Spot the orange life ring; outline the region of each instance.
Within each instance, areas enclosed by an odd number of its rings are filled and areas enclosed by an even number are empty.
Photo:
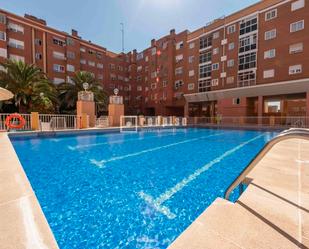
[[[23,128],[26,123],[25,119],[19,114],[15,113],[17,114],[12,114],[8,116],[7,117],[5,122],[6,126],[12,129],[19,129]],[[11,120],[15,118],[19,120],[19,124],[13,124],[12,125]]]

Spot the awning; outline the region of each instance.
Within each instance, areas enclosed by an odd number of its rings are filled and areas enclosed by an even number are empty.
[[[8,100],[14,97],[13,93],[12,93],[6,89],[0,87],[0,101]]]
[[[288,94],[303,93],[309,92],[309,78],[299,80],[282,82],[251,86],[247,87],[235,88],[221,90],[184,95],[187,102],[198,102],[213,101],[223,99],[246,97],[268,96]]]

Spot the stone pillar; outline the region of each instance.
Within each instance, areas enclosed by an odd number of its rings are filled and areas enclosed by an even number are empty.
[[[123,100],[122,96],[118,96],[114,95],[116,96],[110,96],[110,103],[108,107],[108,113],[109,121],[109,125],[113,127],[119,127],[120,125],[120,120],[121,116],[124,116],[124,109]]]
[[[40,130],[39,114],[38,112],[31,112],[31,129],[34,130]]]
[[[95,102],[91,101],[86,101],[81,100],[77,101],[77,115],[78,117],[82,117],[81,126],[81,128],[84,128],[95,127],[96,118],[95,111]],[[84,124],[86,124],[83,120],[85,116],[89,116],[89,127],[85,127]]]
[[[264,100],[263,96],[258,96],[258,124],[261,125],[263,124],[263,115],[264,109],[263,111],[264,105]]]

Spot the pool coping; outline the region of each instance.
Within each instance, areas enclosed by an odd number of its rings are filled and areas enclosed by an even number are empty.
[[[59,248],[51,229],[43,212],[42,209],[28,178],[27,177],[16,153],[7,133],[5,132],[0,133],[0,159],[1,163],[0,168],[0,178],[1,182],[0,195],[0,244],[6,248],[28,248],[57,249]]]

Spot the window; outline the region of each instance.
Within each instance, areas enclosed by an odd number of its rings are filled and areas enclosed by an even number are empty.
[[[178,50],[182,48],[183,48],[184,44],[182,40],[180,43],[179,41],[176,45],[176,50]]]
[[[241,99],[239,98],[233,98],[233,105],[240,105],[241,101]]]
[[[143,67],[142,66],[138,66],[137,68],[137,72],[141,72]]]
[[[95,62],[91,61],[88,61],[88,65],[94,67],[95,67]]]
[[[206,52],[204,52],[200,54],[199,61],[200,64],[207,63],[207,62],[211,62],[212,54],[212,52],[210,51]]]
[[[41,60],[42,58],[42,54],[40,53],[35,53],[35,57],[37,60]]]
[[[153,72],[151,72],[151,77],[152,79],[156,77],[157,77],[157,72],[155,71]]]
[[[182,84],[184,84],[182,80],[179,80],[175,81],[175,85],[174,83],[175,89],[181,88],[180,87],[184,85]]]
[[[181,55],[178,55],[175,57],[176,63],[181,62],[179,61],[183,60],[183,54],[179,54]]]
[[[103,69],[103,67],[104,67],[102,63],[97,63],[97,68]]]
[[[238,87],[242,87],[254,85],[256,84],[256,72],[254,71],[248,71],[244,72],[238,73]]]
[[[92,54],[90,55],[95,54],[95,51],[93,50],[89,49],[88,52],[88,54]]]
[[[277,113],[281,112],[281,101],[279,100],[266,100],[264,103],[264,112],[267,113]]]
[[[0,40],[5,41],[6,41],[6,33],[1,31],[0,32]]]
[[[7,49],[1,48],[0,49],[0,57],[8,58],[7,57]]]
[[[142,91],[142,86],[137,86],[137,91]]]
[[[195,86],[195,84],[193,83],[189,83],[188,86],[188,90],[190,91],[194,90]]]
[[[65,41],[62,40],[54,37],[53,40],[53,44],[58,45],[63,47],[65,45]]]
[[[144,57],[143,52],[139,53],[136,55],[136,60],[140,60],[143,59],[143,55]]]
[[[181,67],[179,67],[175,69],[175,75],[179,75],[183,73],[183,68]]]
[[[294,11],[304,7],[305,5],[305,0],[300,0],[293,2],[291,5],[291,11]]]
[[[6,16],[5,15],[0,13],[0,23],[2,24],[6,24]]]
[[[189,56],[188,61],[190,62],[188,63],[193,63],[194,61],[194,56]]]
[[[270,49],[272,50],[265,51],[264,54],[264,59],[270,59],[275,57],[276,55],[276,49]]]
[[[22,56],[11,54],[10,55],[9,59],[15,61],[20,61],[25,62],[25,58]]]
[[[61,73],[65,71],[65,67],[61,65],[55,64],[53,66],[53,70],[56,72],[61,72]]]
[[[273,19],[277,17],[277,9],[272,9],[274,10],[271,10],[265,13],[265,21],[268,21]]]
[[[165,50],[167,48],[168,44],[168,42],[164,42],[162,46],[163,50]]]
[[[190,42],[192,43],[189,43],[189,48],[192,49],[195,47],[195,43],[194,42]]]
[[[302,65],[292,65],[294,66],[290,66],[289,69],[289,75],[292,75],[302,73]]]
[[[275,70],[273,69],[269,70],[265,70],[263,73],[263,78],[265,79],[269,78],[273,78],[275,74]]]
[[[239,70],[243,70],[253,68],[257,67],[256,66],[256,52],[252,52],[254,53],[249,53],[244,55],[240,55],[239,58]]]
[[[67,37],[67,42],[66,40],[67,44],[68,45],[72,45],[73,46],[74,45],[74,41],[73,38],[69,37]]]
[[[244,35],[244,34],[252,32],[257,30],[257,17],[252,17],[241,21],[240,24],[240,35]]]
[[[229,42],[228,48],[229,50],[233,50],[235,46],[234,42],[230,43]]]
[[[193,77],[195,73],[194,70],[190,70],[189,73],[189,77]]]
[[[213,48],[213,54],[215,55],[219,53],[219,48],[215,48],[214,50]]]
[[[218,39],[220,37],[220,33],[219,32],[215,32],[213,35],[213,39]]]
[[[35,45],[41,46],[42,45],[42,41],[40,39],[36,38],[35,41]]]
[[[235,24],[233,25],[228,26],[227,31],[228,34],[231,34],[235,32],[236,30],[236,25]]]
[[[85,59],[81,59],[80,61],[80,65],[81,64],[85,65],[86,64],[86,60]]]
[[[8,28],[9,30],[14,32],[21,33],[23,34],[24,32],[24,27],[20,25],[13,23],[10,22],[8,25]]]
[[[65,82],[65,80],[61,78],[56,78],[56,76],[53,80],[54,85],[55,84],[59,84]]]
[[[215,71],[213,70],[218,70],[219,68],[219,63],[214,63],[216,64],[212,64],[212,70]]]
[[[156,53],[156,47],[153,47],[151,50],[151,55],[155,55]]]
[[[301,30],[304,29],[304,20],[303,20],[290,24],[290,32],[293,33],[291,32],[296,32]]]
[[[56,59],[65,60],[65,55],[63,53],[59,52],[53,51],[53,57]]]
[[[229,84],[233,84],[234,82],[234,77],[232,76],[228,77],[227,76],[226,83]]]
[[[113,70],[115,69],[115,64],[110,64],[110,69]]]
[[[227,67],[233,67],[234,65],[234,59],[230,59],[232,60],[228,60],[227,63]]]
[[[156,83],[152,83],[151,85],[151,89],[154,89],[152,90],[156,89],[157,85]]]
[[[213,65],[210,64],[201,66],[200,65],[199,72],[200,70],[199,74],[199,78],[204,78],[209,77],[211,76],[212,66]]]
[[[10,38],[8,44],[10,47],[20,49],[24,49],[24,42],[22,41]]]
[[[274,30],[267,31],[266,30],[264,39],[266,40],[270,40],[276,38],[277,31],[275,30],[277,29],[272,29]]]
[[[102,54],[99,52],[97,52],[96,55],[97,59],[102,59]]]
[[[80,51],[82,52],[86,52],[86,49],[84,47],[80,47]]]
[[[210,36],[204,36],[206,37],[201,37],[200,40],[200,49],[208,48],[208,47],[212,46],[212,37]]]
[[[294,44],[290,45],[289,49],[289,53],[292,54],[303,52],[303,43],[296,43],[298,44]]]
[[[71,59],[75,59],[75,53],[70,51],[68,51],[67,54],[67,58]]]
[[[162,82],[162,86],[165,87],[167,87],[168,81],[167,80],[163,80]]]
[[[147,55],[145,58],[145,62],[148,62],[149,58]]]
[[[199,92],[206,92],[211,90],[211,80],[209,79],[205,80],[203,80],[199,81],[199,83],[198,88]]]
[[[75,67],[73,65],[67,64],[67,71],[72,72],[76,71],[75,70]]]
[[[246,36],[241,38],[239,41],[239,53],[247,52],[251,50],[255,50],[257,47],[257,34],[253,34],[253,35]]]
[[[219,84],[219,80],[217,79],[212,79],[211,82],[211,86],[218,86]]]

